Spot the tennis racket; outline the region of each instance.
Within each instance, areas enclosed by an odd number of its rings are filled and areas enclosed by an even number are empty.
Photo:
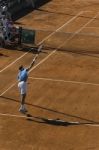
[[[37,50],[38,54],[36,54],[33,60],[35,62],[39,55],[42,49],[43,45],[40,45]]]

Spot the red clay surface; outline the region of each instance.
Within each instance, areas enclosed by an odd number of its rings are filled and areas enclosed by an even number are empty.
[[[28,52],[15,50],[0,49],[0,150],[99,150],[99,80],[99,41],[98,37],[99,33],[99,4],[98,0],[52,0],[41,7],[37,10],[35,10],[17,21],[21,25],[28,28],[39,30],[43,30],[51,31],[49,38],[48,39],[48,34],[43,33],[36,37],[36,43],[44,42],[51,43],[57,47],[66,48],[66,51],[49,50],[43,49],[43,52],[39,56],[34,66],[29,75],[28,88],[28,93],[26,101],[29,112],[33,117],[29,120],[22,114],[18,112],[20,104],[20,97],[17,85],[17,78],[18,68],[20,64],[28,66],[35,54]],[[55,119],[57,118],[66,121],[67,124],[63,125],[62,123],[57,125],[54,123],[44,121],[47,119]],[[60,35],[54,32],[60,28],[60,32],[73,33],[66,36]],[[82,36],[81,33],[87,34],[87,36]],[[94,36],[89,36],[89,34],[93,34]]]

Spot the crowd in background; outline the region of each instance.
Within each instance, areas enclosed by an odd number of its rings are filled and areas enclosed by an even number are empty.
[[[12,20],[10,13],[8,11],[8,5],[7,0],[2,0],[4,1],[0,1],[0,28],[2,35],[3,39],[8,42],[14,42],[15,40],[16,33],[16,29]]]

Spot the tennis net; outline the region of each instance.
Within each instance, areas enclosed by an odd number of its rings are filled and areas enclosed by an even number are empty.
[[[36,41],[36,43],[40,43],[38,42],[43,41],[43,46],[45,50],[54,50],[54,49],[58,51],[62,51],[67,52],[67,51],[74,52],[87,52],[98,53],[99,51],[99,34],[88,32],[75,33],[73,32],[59,32],[61,31],[56,32],[50,36],[49,35],[54,32],[50,31],[37,30],[36,33],[35,37]],[[49,38],[46,38],[47,37]]]

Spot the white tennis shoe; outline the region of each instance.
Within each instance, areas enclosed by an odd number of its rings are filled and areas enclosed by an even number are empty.
[[[26,111],[28,110],[24,107],[22,106],[19,108],[19,112],[24,113],[28,112]]]

